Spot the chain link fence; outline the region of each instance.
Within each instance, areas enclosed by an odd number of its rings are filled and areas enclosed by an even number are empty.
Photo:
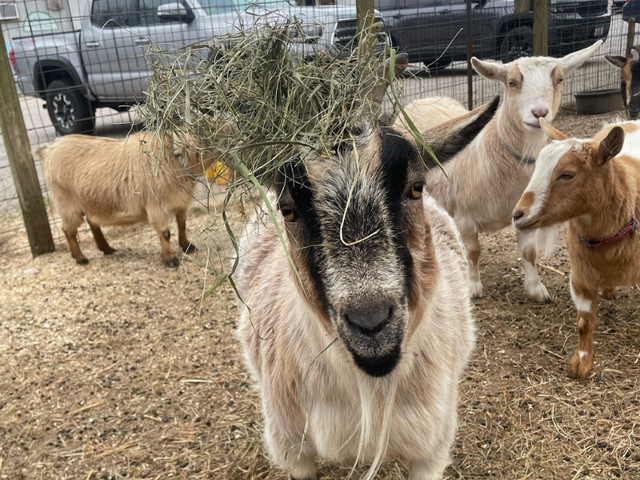
[[[186,45],[207,44],[214,36],[228,33],[250,21],[257,11],[269,11],[271,15],[296,15],[304,19],[306,36],[294,47],[304,54],[318,47],[330,49],[347,41],[355,34],[355,0],[298,0],[298,6],[283,0],[259,0],[257,4],[244,0],[27,0],[15,2],[5,0],[0,6],[0,22],[10,54],[30,143],[33,150],[51,143],[59,134],[84,133],[121,138],[137,126],[131,105],[143,100],[149,70],[147,53],[150,45],[177,52]],[[469,93],[467,73],[467,56],[506,61],[533,54],[533,15],[531,11],[516,12],[514,1],[472,0],[469,19],[467,0],[375,0],[378,16],[384,19],[390,41],[397,49],[408,53],[411,67],[403,80],[404,103],[427,96],[450,96],[467,105],[470,96],[474,107],[502,92],[502,86],[473,74]],[[590,45],[599,39],[605,39],[604,45],[594,57],[565,80],[563,104],[572,104],[574,93],[585,90],[619,88],[619,71],[605,61],[604,55],[625,55],[628,26],[610,0],[570,1],[552,0],[549,17],[549,55],[559,57]],[[0,138],[0,254],[28,247],[4,144]],[[63,237],[56,218],[49,208],[54,237]],[[468,40],[468,23],[472,31],[470,46]]]

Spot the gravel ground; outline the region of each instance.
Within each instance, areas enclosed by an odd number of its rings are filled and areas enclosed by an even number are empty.
[[[192,210],[187,229],[200,250],[177,270],[166,269],[160,261],[157,235],[147,226],[105,230],[106,237],[119,252],[104,258],[85,231],[81,233],[81,245],[90,262],[88,266],[76,266],[62,242],[56,252],[33,260],[25,249],[0,256],[0,480],[166,478],[203,479],[283,479],[282,474],[271,468],[262,450],[259,399],[250,387],[234,335],[236,308],[231,290],[226,285],[207,296],[218,277],[212,268],[227,265],[230,249],[220,228],[211,226],[216,215],[199,205]],[[539,273],[555,299],[550,305],[537,305],[523,299],[523,268],[518,256],[514,232],[509,229],[483,238],[482,273],[487,297],[475,302],[479,341],[461,388],[459,432],[446,478],[555,479],[640,479],[640,329],[637,288],[623,290],[616,301],[602,300],[596,337],[596,373],[584,382],[568,379],[566,366],[576,344],[575,315],[568,288],[569,263],[564,246],[542,264]],[[569,135],[590,136],[616,114],[580,118],[566,110],[554,124]],[[388,463],[378,478],[385,480],[407,478],[402,463]],[[322,465],[323,479],[345,479],[348,469]],[[240,229],[241,215],[235,209],[231,215],[233,227]]]

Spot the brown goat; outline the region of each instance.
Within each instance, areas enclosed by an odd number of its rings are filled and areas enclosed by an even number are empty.
[[[622,99],[629,118],[633,120],[637,119],[640,112],[640,55],[636,49],[632,47],[629,58],[618,56],[611,56],[605,55],[605,59],[610,63],[620,69],[621,91]]]
[[[176,267],[180,264],[170,245],[170,232],[167,220],[167,215],[175,215],[178,227],[179,246],[186,252],[195,251],[195,247],[186,237],[186,221],[187,209],[192,200],[197,177],[202,176],[215,160],[212,156],[201,156],[188,140],[174,141],[169,135],[161,139],[147,132],[140,132],[121,140],[81,135],[69,135],[61,138],[49,147],[38,150],[36,154],[41,158],[44,175],[56,210],[62,221],[62,226],[72,257],[80,264],[87,264],[88,260],[81,252],[77,238],[77,229],[86,217],[98,248],[107,255],[116,252],[107,242],[99,226],[125,225],[148,221],[157,232],[162,246],[161,257],[167,266]]]
[[[542,127],[553,142],[541,151],[531,180],[513,213],[513,225],[520,230],[530,230],[568,221],[567,245],[572,269],[570,284],[572,298],[577,310],[578,346],[570,361],[570,374],[576,378],[584,378],[594,369],[593,336],[597,314],[599,288],[610,296],[618,286],[635,284],[640,281],[640,245],[636,230],[640,201],[640,121],[607,126],[592,140],[569,139],[561,132],[541,120]]]

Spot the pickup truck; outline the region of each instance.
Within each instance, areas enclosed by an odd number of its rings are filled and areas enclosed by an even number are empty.
[[[294,16],[301,19],[305,35],[292,45],[293,53],[308,56],[319,50],[328,50],[335,54],[352,40],[356,32],[356,8],[347,6],[296,7],[283,0],[259,0],[259,7],[248,0],[88,0],[80,24],[80,29],[72,32],[34,35],[12,39],[14,66],[17,76],[17,83],[23,94],[44,98],[51,121],[59,134],[90,133],[94,129],[96,109],[106,107],[122,111],[144,100],[144,92],[150,73],[147,56],[149,46],[172,52],[180,52],[185,46],[205,43],[215,37],[223,37],[256,22],[256,18],[263,20],[280,20]]]
[[[408,54],[410,62],[424,62],[432,71],[444,68],[454,61],[467,60],[466,0],[374,0],[375,8],[381,12],[393,45],[400,51]],[[514,13],[514,0],[472,0],[472,37],[473,55],[482,58],[496,58],[506,62],[522,56],[531,56],[533,52],[533,12]],[[600,39],[606,39],[610,29],[611,15],[608,11],[608,0],[551,0],[549,16],[549,56],[561,56],[588,46]]]

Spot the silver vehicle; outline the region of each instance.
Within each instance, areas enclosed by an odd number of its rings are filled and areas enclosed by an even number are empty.
[[[306,56],[323,49],[338,51],[354,37],[356,30],[356,8],[340,6],[302,7],[292,6],[284,0],[270,0],[256,4],[241,0],[89,0],[80,23],[80,29],[72,32],[37,35],[12,39],[18,84],[24,94],[37,96],[45,100],[49,116],[59,134],[88,133],[94,129],[96,108],[108,107],[121,111],[144,100],[145,85],[150,75],[147,54],[150,46],[170,52],[180,52],[185,46],[207,42],[214,37],[223,37],[255,23],[257,18],[276,21],[295,16],[301,20],[305,36],[291,47],[296,52]]]

